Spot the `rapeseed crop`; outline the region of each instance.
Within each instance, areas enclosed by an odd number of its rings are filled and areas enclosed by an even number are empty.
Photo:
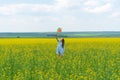
[[[51,38],[18,38],[20,39],[15,38],[11,38],[7,39],[3,38],[5,39],[0,39],[0,80],[120,80],[120,38],[66,38],[65,41],[65,53],[63,58],[57,56],[56,53],[57,42],[55,39]]]

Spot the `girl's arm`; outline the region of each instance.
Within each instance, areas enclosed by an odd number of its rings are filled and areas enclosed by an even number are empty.
[[[59,34],[56,34],[56,38],[57,42],[59,42],[58,35]]]

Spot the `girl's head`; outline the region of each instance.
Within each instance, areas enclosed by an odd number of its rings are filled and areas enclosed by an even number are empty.
[[[65,41],[63,37],[60,41],[62,42],[62,46],[64,49],[64,45]]]

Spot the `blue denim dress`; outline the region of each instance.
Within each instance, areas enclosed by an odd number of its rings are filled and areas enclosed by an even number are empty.
[[[62,42],[60,41],[59,40],[56,52],[56,54],[59,54],[63,56],[64,54],[64,48],[62,46]]]

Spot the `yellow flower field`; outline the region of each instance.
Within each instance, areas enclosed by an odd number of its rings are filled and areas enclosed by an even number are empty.
[[[57,42],[56,39],[52,38],[1,38],[0,41],[0,80],[120,80],[120,38],[65,38],[65,53],[63,58],[57,56],[56,53]]]

